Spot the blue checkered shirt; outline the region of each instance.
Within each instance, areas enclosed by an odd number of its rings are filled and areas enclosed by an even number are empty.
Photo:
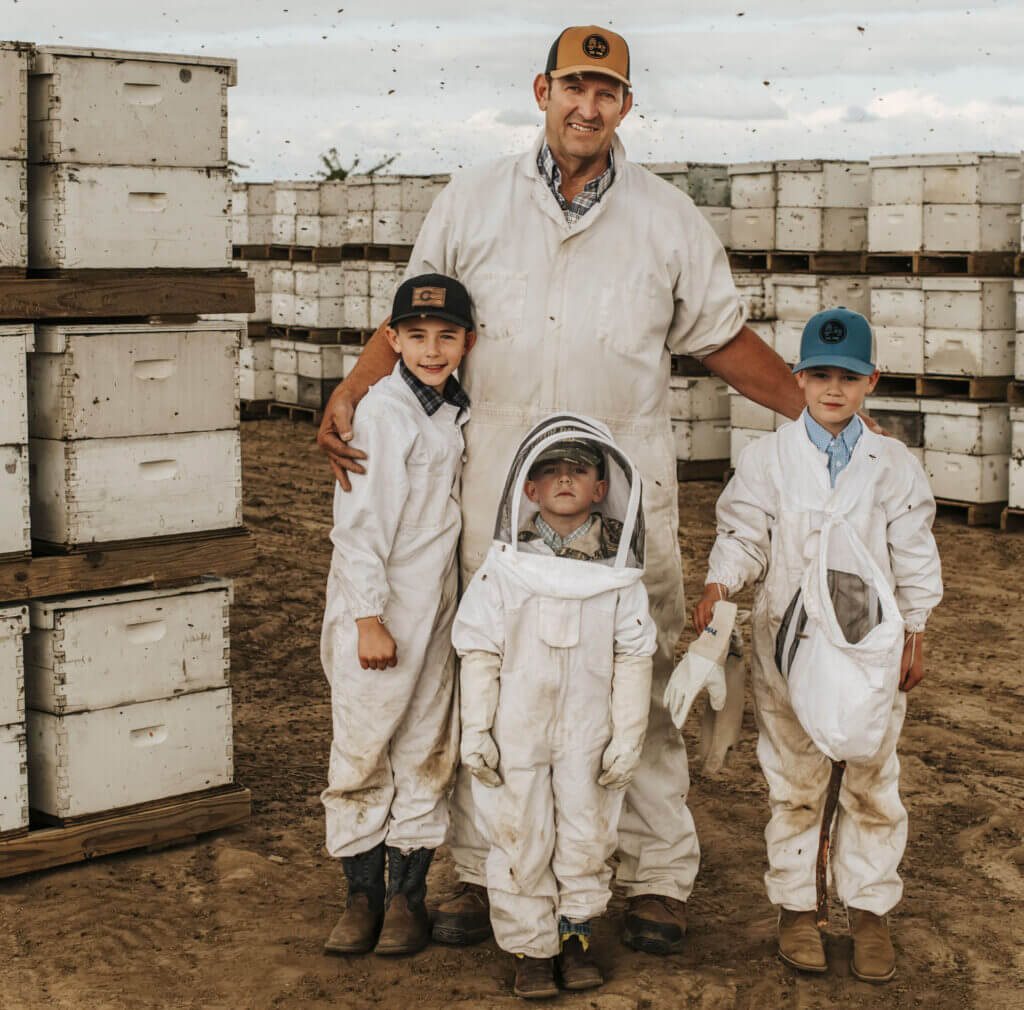
[[[404,361],[400,359],[399,364],[400,374],[417,398],[428,416],[432,416],[446,401],[458,408],[457,420],[470,405],[469,398],[454,375],[449,376],[441,392],[423,382],[409,370]]]
[[[849,463],[858,440],[863,430],[863,423],[856,414],[838,436],[833,436],[810,415],[809,411],[805,411],[804,416],[806,431],[813,444],[828,457],[828,469],[831,487],[835,487],[837,477]]]
[[[613,183],[615,178],[614,157],[610,148],[608,155],[609,160],[608,167],[601,175],[587,183],[582,191],[570,202],[565,199],[560,190],[561,180],[561,172],[546,140],[538,155],[537,164],[541,175],[545,179],[563,212],[566,221],[570,226],[574,225],[593,207],[598,203]]]

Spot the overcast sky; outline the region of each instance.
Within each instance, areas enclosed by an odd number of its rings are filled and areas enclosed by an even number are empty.
[[[392,171],[445,171],[524,148],[542,121],[529,88],[555,36],[567,24],[599,23],[621,32],[630,44],[636,104],[619,131],[632,160],[744,161],[816,156],[863,158],[876,154],[961,150],[1019,151],[1024,143],[1024,92],[1020,67],[1024,24],[1024,3],[989,0],[970,5],[950,0],[862,0],[855,4],[785,0],[727,5],[718,0],[569,3],[447,0],[329,0],[0,0],[0,37],[33,42],[225,56],[239,60],[239,84],[229,92],[231,158],[248,166],[238,174],[244,180],[313,177],[322,151],[336,145],[346,165],[358,153],[364,165],[386,154],[399,153]]]

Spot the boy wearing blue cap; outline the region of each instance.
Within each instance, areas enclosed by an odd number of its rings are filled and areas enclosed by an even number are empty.
[[[779,909],[779,953],[783,961],[800,970],[819,973],[828,970],[820,934],[827,894],[826,859],[833,810],[839,797],[831,877],[847,912],[854,945],[853,974],[866,982],[887,982],[895,974],[895,956],[885,917],[903,895],[898,869],[907,837],[907,814],[899,798],[896,747],[906,708],[906,694],[924,675],[923,634],[928,615],[942,597],[940,562],[931,529],[936,506],[920,463],[900,441],[870,431],[857,415],[877,381],[871,329],[865,317],[841,307],[816,314],[805,326],[795,372],[807,406],[799,418],[746,447],[717,505],[718,535],[710,556],[705,591],[692,616],[699,633],[709,624],[713,604],[756,582],[752,621],[752,684],[759,735],[758,756],[769,786],[771,817],[765,832],[769,866],[765,879],[769,898]],[[839,647],[853,651],[886,635],[891,644],[883,659],[853,665],[854,672],[875,684],[870,733],[851,709],[837,712],[838,698],[813,684],[834,680],[836,664],[814,665],[810,682],[796,675],[801,660],[806,673],[809,644],[832,616]],[[823,712],[851,738],[867,744],[845,763],[823,752],[813,713]],[[833,553],[836,529],[846,553]]]

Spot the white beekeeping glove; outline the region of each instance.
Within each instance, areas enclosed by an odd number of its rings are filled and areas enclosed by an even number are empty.
[[[492,727],[498,701],[501,658],[496,654],[480,651],[466,653],[461,659],[460,679],[461,711],[461,761],[477,779],[489,787],[499,787],[503,782],[498,773],[499,753],[490,731]]]
[[[613,670],[611,708],[612,736],[602,756],[602,771],[597,784],[610,789],[623,789],[629,784],[639,763],[649,714],[653,662],[651,657],[622,655],[615,658]]]
[[[693,703],[700,691],[707,688],[712,708],[718,711],[725,705],[727,692],[724,668],[737,612],[736,604],[726,601],[714,603],[711,622],[692,644],[670,677],[664,696],[664,703],[676,727],[681,729]]]
[[[729,749],[739,741],[742,725],[745,701],[746,660],[743,640],[739,627],[734,627],[730,647],[725,664],[725,678],[727,690],[726,704],[717,712],[709,707],[704,712],[698,751],[705,773],[715,775],[723,768]],[[739,611],[738,618],[739,625],[750,618],[750,611]]]

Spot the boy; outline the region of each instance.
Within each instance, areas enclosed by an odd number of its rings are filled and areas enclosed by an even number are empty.
[[[899,671],[895,670],[898,640],[891,675],[899,680],[888,721],[881,710],[881,745],[872,758],[848,763],[840,787],[833,874],[839,896],[846,906],[854,945],[852,972],[862,980],[879,983],[894,977],[895,957],[885,916],[902,897],[902,884],[897,871],[907,837],[907,818],[898,793],[897,743],[906,710],[906,693],[923,677],[923,635],[927,618],[942,596],[940,562],[931,529],[935,506],[923,468],[900,441],[869,432],[857,414],[877,381],[870,326],[863,316],[840,307],[813,315],[802,333],[801,360],[794,369],[807,406],[801,417],[747,447],[740,455],[735,475],[717,502],[718,536],[712,550],[704,594],[693,614],[698,632],[708,624],[714,603],[756,581],[753,615],[752,683],[759,731],[758,756],[769,786],[771,815],[766,831],[769,867],[765,878],[770,901],[780,907],[779,954],[786,963],[804,971],[824,973],[827,967],[816,919],[815,864],[832,762],[815,746],[795,714],[786,679],[791,657],[806,636],[787,631],[808,562],[815,557],[824,519],[844,521],[865,546],[894,593],[905,635]],[[841,569],[828,585],[837,612],[856,598],[840,599]],[[845,632],[848,642],[858,640],[860,632]]]
[[[514,458],[499,509],[494,543],[460,603],[452,638],[461,658],[462,760],[473,775],[473,789],[490,847],[486,867],[492,926],[499,946],[515,956],[515,994],[531,999],[556,995],[555,957],[564,989],[588,989],[604,982],[590,950],[590,920],[604,911],[610,896],[609,856],[614,852],[623,793],[639,761],[649,710],[655,632],[643,583],[644,532],[639,474],[600,423],[566,413],[540,423],[527,436]]]
[[[454,660],[450,638],[457,597],[456,549],[461,527],[459,489],[464,446],[462,428],[469,416],[469,401],[453,373],[475,341],[469,295],[459,282],[434,273],[407,279],[397,290],[386,336],[401,358],[391,375],[374,384],[361,404],[352,439],[374,462],[347,495],[335,487],[333,552],[321,644],[322,663],[332,690],[333,733],[328,786],[321,795],[326,810],[326,843],[330,855],[340,859],[348,881],[347,907],[324,946],[329,953],[407,954],[424,948],[431,931],[425,905],[426,875],[435,848],[444,841],[448,823],[446,795],[457,762],[458,722],[454,707]]]

